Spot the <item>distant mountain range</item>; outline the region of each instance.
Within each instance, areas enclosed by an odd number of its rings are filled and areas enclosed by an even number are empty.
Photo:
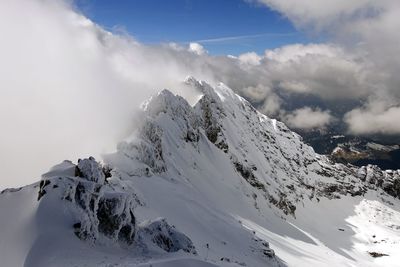
[[[390,170],[400,169],[400,145],[394,140],[389,140],[385,142],[382,142],[382,138],[373,138],[338,134],[339,133],[301,132],[305,142],[312,146],[316,152],[321,154],[330,155],[331,159],[340,163],[350,163],[358,166],[362,166],[370,164],[376,165],[383,169],[392,169]]]

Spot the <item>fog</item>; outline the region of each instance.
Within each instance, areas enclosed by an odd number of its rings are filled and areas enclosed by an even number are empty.
[[[57,163],[65,159],[73,160],[90,155],[100,158],[101,154],[113,151],[117,143],[130,133],[134,126],[134,117],[139,105],[152,95],[165,88],[190,100],[199,94],[181,83],[189,75],[213,84],[222,81],[257,106],[261,112],[284,121],[294,129],[311,130],[328,128],[331,123],[343,124],[349,133],[362,135],[366,134],[399,135],[400,129],[394,121],[400,113],[400,82],[399,78],[400,64],[396,56],[399,52],[400,40],[397,30],[400,25],[400,2],[394,0],[372,1],[367,0],[351,1],[339,1],[324,5],[319,1],[269,0],[245,1],[249,4],[257,2],[272,8],[290,20],[301,31],[309,31],[314,34],[323,33],[327,38],[326,43],[289,44],[258,54],[252,51],[236,56],[212,56],[201,43],[145,45],[136,41],[134,37],[122,32],[109,32],[87,18],[68,0],[1,0],[0,5],[0,160],[2,168],[0,179],[0,188],[20,186],[37,181],[41,174]],[[349,106],[348,110],[337,112],[334,104],[341,101],[359,103],[357,107]],[[308,97],[314,100],[312,106],[297,101]]]
[[[0,2],[0,74],[0,119],[1,123],[0,138],[0,159],[2,170],[0,187],[18,186],[37,181],[42,173],[55,164],[65,159],[75,160],[79,157],[93,155],[97,157],[102,153],[112,151],[116,143],[129,133],[134,112],[143,100],[167,86],[183,95],[190,94],[187,88],[183,90],[180,83],[186,75],[193,74],[185,70],[183,65],[178,65],[174,56],[175,50],[167,47],[146,47],[139,44],[129,36],[117,35],[105,31],[77,12],[70,3],[59,1],[39,1],[5,0]]]

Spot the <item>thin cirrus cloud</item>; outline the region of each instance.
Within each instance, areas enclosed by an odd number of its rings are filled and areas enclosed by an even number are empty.
[[[191,41],[193,43],[205,44],[210,43],[225,43],[240,40],[244,40],[255,39],[265,37],[281,37],[294,36],[299,34],[295,32],[289,32],[287,33],[264,33],[248,35],[242,35],[230,36],[220,37],[214,38],[202,39]]]

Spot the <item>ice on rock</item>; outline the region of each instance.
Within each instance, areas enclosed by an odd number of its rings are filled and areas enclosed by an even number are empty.
[[[196,255],[197,253],[192,241],[184,234],[178,231],[175,227],[168,224],[165,218],[158,218],[151,221],[146,221],[140,224],[138,234],[139,238],[142,242],[151,241],[152,244],[158,247],[167,252],[176,252],[180,250],[192,254]]]
[[[136,231],[136,220],[134,214],[134,208],[136,201],[132,192],[124,191],[105,183],[105,179],[106,175],[105,170],[92,156],[91,158],[80,159],[77,166],[69,161],[65,161],[57,165],[44,175],[39,185],[38,200],[47,202],[50,194],[63,201],[70,212],[73,216],[74,223],[72,226],[77,237],[83,240],[108,244],[113,244],[124,243],[129,245],[133,244]]]
[[[83,240],[106,245],[122,244],[136,246],[148,245],[149,241],[166,252],[175,252],[179,250],[193,254],[197,254],[192,241],[186,236],[167,223],[165,219],[160,219],[145,222],[138,228],[135,215],[135,206],[139,204],[134,193],[123,189],[114,182],[114,186],[105,182],[104,168],[91,156],[90,158],[80,159],[77,166],[69,161],[65,161],[51,169],[47,174],[43,175],[43,179],[39,184],[38,201],[46,201],[50,194],[64,201],[65,205],[73,216],[73,227],[75,235]],[[135,238],[138,232],[139,237]]]
[[[86,179],[100,184],[104,184],[105,180],[105,175],[101,166],[93,157],[89,157],[91,158],[83,159],[79,159],[78,162],[78,168],[79,172],[78,176],[79,176]]]

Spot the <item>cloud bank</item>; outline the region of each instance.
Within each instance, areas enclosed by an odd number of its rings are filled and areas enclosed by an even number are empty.
[[[108,32],[85,17],[69,1],[57,0],[5,0],[0,2],[0,59],[0,119],[2,126],[0,133],[0,160],[3,166],[0,187],[15,186],[35,181],[50,166],[66,158],[75,159],[79,156],[98,155],[111,150],[132,128],[136,107],[151,95],[166,87],[190,100],[196,93],[183,86],[181,82],[188,74],[212,83],[222,81],[248,99],[264,113],[281,119],[295,129],[310,130],[328,128],[331,123],[343,120],[350,132],[358,134],[399,134],[400,130],[393,121],[399,112],[400,64],[395,55],[399,55],[400,39],[394,30],[399,28],[399,5],[397,1],[321,1],[259,0],[292,20],[299,28],[329,32],[330,43],[302,44],[292,44],[258,54],[252,51],[236,56],[211,56],[202,45],[194,42],[187,45],[172,43],[148,46],[137,42],[133,37],[118,33]],[[356,107],[337,107],[336,102],[356,101]]]
[[[179,88],[181,80],[187,75],[199,74],[194,67],[191,72],[187,70],[184,62],[179,61],[180,56],[189,60],[197,55],[189,51],[177,51],[168,47],[154,47],[141,45],[128,36],[117,35],[106,31],[83,16],[67,1],[51,0],[30,1],[20,0],[5,0],[0,2],[0,74],[0,120],[2,124],[0,132],[0,159],[2,170],[0,187],[15,186],[35,181],[52,165],[66,158],[75,159],[79,156],[98,155],[113,149],[116,142],[125,136],[133,122],[133,114],[141,102],[164,87],[170,87],[184,95],[190,92]]]
[[[314,109],[308,107],[297,109],[287,115],[285,120],[289,126],[300,129],[306,129],[308,130],[317,128],[322,129],[328,125],[333,119],[329,111],[323,111],[319,109]]]
[[[355,109],[347,113],[345,117],[345,121],[347,122],[350,127],[351,132],[358,134],[376,134],[395,135],[400,132],[400,124],[397,122],[400,117],[400,107],[396,106],[391,107],[387,108],[386,103],[373,102],[364,107]]]
[[[394,115],[400,108],[400,62],[397,57],[400,52],[400,36],[397,32],[400,27],[400,2],[396,0],[383,0],[379,1],[367,0],[358,0],[348,1],[344,0],[332,1],[308,0],[257,0],[256,2],[263,4],[279,12],[290,20],[300,29],[316,33],[323,33],[333,42],[355,58],[357,63],[362,63],[362,67],[350,63],[340,62],[335,63],[349,69],[348,77],[343,80],[336,72],[331,75],[338,77],[338,81],[351,86],[349,93],[353,98],[360,97],[363,102],[362,106],[348,112],[344,120],[348,125],[349,132],[356,134],[400,134],[400,129],[395,126]],[[294,87],[301,91],[305,86],[294,83]],[[338,87],[337,92],[344,91]],[[367,101],[362,97],[368,97]]]

